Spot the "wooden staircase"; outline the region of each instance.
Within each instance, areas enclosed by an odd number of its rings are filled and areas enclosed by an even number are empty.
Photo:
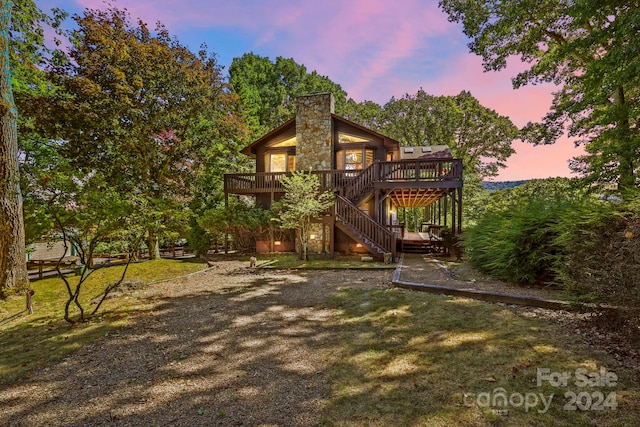
[[[336,217],[336,225],[339,229],[366,248],[376,259],[383,260],[385,254],[390,254],[391,258],[395,258],[396,246],[396,238],[395,234],[374,220],[343,196],[336,195],[335,211]]]
[[[344,196],[355,205],[357,205],[373,190],[376,179],[378,168],[378,163],[374,162],[365,169],[361,170],[359,174],[347,183],[344,185]]]

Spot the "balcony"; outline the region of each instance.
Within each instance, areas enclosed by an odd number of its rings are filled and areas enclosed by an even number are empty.
[[[319,176],[321,190],[335,191],[341,194],[348,188],[348,194],[361,194],[372,186],[379,188],[395,189],[404,188],[457,188],[462,187],[462,163],[460,159],[427,159],[421,160],[375,162],[364,170],[332,170],[312,171],[312,174]],[[224,191],[228,194],[240,194],[244,195],[264,193],[276,193],[284,191],[281,180],[290,173],[278,172],[274,173],[259,172],[255,173],[224,174]]]

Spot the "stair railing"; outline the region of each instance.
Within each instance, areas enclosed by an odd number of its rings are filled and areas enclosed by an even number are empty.
[[[352,201],[358,201],[373,188],[373,184],[376,180],[379,162],[374,162],[366,168],[360,171],[358,175],[353,178],[344,188],[344,194],[346,198]]]
[[[336,219],[343,222],[353,230],[361,234],[363,238],[367,239],[385,252],[395,254],[395,250],[396,238],[394,233],[378,223],[372,218],[363,212],[356,206],[343,196],[336,195],[336,201],[335,205],[336,213]]]

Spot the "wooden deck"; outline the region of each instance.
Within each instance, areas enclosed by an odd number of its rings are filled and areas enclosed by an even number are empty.
[[[374,188],[391,190],[410,189],[427,189],[458,188],[462,187],[462,163],[460,159],[440,160],[426,159],[428,160],[397,161],[375,162],[367,168],[361,171],[347,170],[335,170],[315,171],[311,172],[318,176],[321,184],[321,190],[334,190],[344,194],[351,201],[356,202],[359,197]],[[237,173],[224,175],[224,188],[225,194],[243,194],[276,193],[284,191],[281,182],[282,177],[289,173],[262,173]]]
[[[400,242],[400,251],[408,253],[426,253],[441,252],[443,249],[443,243],[442,238],[427,232],[413,232],[405,231]]]

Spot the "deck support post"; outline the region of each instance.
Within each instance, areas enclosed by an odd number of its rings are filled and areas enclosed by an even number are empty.
[[[452,193],[452,233],[456,234],[456,217],[457,219],[456,210],[456,192]]]
[[[228,234],[226,229],[225,228],[224,239],[224,253],[227,254],[228,254]],[[228,193],[225,192],[225,211],[228,207]]]
[[[458,225],[457,234],[461,234],[462,232],[462,188],[457,188],[456,192],[458,196],[458,213],[457,211],[458,219]]]
[[[448,195],[444,197],[444,213],[445,211],[444,220],[444,227],[447,227],[448,223]]]

